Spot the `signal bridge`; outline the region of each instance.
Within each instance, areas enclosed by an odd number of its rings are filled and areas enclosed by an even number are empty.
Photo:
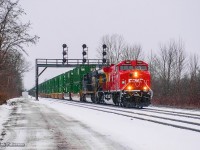
[[[83,59],[66,59],[65,63],[64,64],[63,59],[36,59],[36,66],[39,67],[77,67],[79,65],[95,65],[100,68],[101,67],[106,65],[107,64],[103,63],[103,60],[101,59],[87,59],[85,63],[83,63]],[[108,63],[108,60],[107,61]]]
[[[82,45],[83,51],[82,50],[83,59],[68,59],[68,46],[65,44],[62,45],[63,49],[63,53],[62,51],[63,57],[63,59],[36,59],[35,65],[36,71],[36,75],[35,73],[36,78],[36,82],[35,91],[36,100],[38,100],[38,84],[39,76],[49,67],[76,67],[82,65],[96,65],[96,68],[100,68],[104,66],[109,65],[109,61],[105,58],[106,54],[106,51],[107,47],[105,44],[102,46],[103,50],[103,58],[101,59],[88,59],[88,48],[86,44],[84,44]],[[39,68],[41,67],[45,68],[39,73]]]

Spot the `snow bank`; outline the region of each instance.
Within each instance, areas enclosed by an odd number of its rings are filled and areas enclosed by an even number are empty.
[[[15,107],[15,105],[17,101],[22,100],[19,98],[14,98],[9,100],[8,99],[7,104],[0,105],[0,140],[1,138],[1,134],[3,130],[3,125],[8,119],[9,115],[14,107]]]

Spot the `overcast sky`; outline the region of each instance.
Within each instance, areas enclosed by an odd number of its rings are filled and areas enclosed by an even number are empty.
[[[101,37],[107,34],[118,34],[122,35],[127,43],[134,43],[141,44],[144,52],[147,53],[151,50],[156,54],[159,50],[159,43],[166,43],[171,39],[177,40],[181,38],[185,44],[185,48],[187,55],[194,53],[200,55],[200,0],[20,0],[20,5],[23,8],[27,15],[22,17],[25,22],[29,20],[32,24],[31,34],[39,35],[40,39],[36,46],[31,46],[26,49],[29,54],[27,60],[31,62],[33,67],[35,67],[35,58],[62,58],[62,44],[65,43],[69,46],[69,58],[82,58],[82,44],[86,43],[89,48],[89,58],[96,58],[96,49],[98,46]],[[48,68],[41,76],[39,80],[41,82],[57,75],[67,70],[67,68],[52,69]],[[25,84],[25,88],[30,89],[35,85],[35,68],[25,75],[24,80]]]

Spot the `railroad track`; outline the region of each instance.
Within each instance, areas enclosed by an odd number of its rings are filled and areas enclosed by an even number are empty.
[[[200,119],[200,115],[198,114],[191,113],[179,112],[175,111],[163,110],[152,108],[154,109],[150,108],[144,108],[145,111],[159,113],[173,115],[182,117],[186,117],[196,119]]]
[[[177,112],[165,110],[148,109],[148,108],[140,110],[136,109],[128,109],[114,106],[110,105],[101,105],[90,103],[85,103],[76,101],[60,100],[52,99],[48,99],[49,101],[62,103],[75,106],[98,111],[122,116],[136,119],[146,121],[164,125],[170,126],[182,129],[198,132],[200,132],[200,118],[198,114],[185,113],[181,112]]]
[[[66,101],[78,103],[81,103],[85,105],[90,104],[90,105],[94,105],[98,107],[102,106],[114,108],[126,110],[132,110],[136,111],[149,112],[160,114],[170,115],[174,116],[183,117],[195,119],[200,119],[200,114],[189,113],[181,112],[167,110],[163,110],[154,108],[149,108],[149,107],[141,109],[127,108],[119,107],[114,105],[108,104],[97,104],[90,102],[83,102],[71,100],[60,100],[62,101]],[[51,99],[54,100],[56,99]]]

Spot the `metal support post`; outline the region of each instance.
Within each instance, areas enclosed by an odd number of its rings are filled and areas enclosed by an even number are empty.
[[[36,66],[35,64],[36,70],[36,75],[35,73],[36,77],[36,87],[35,85],[36,89],[35,91],[36,93],[35,92],[36,100],[38,100],[38,72],[37,59],[36,60]]]

